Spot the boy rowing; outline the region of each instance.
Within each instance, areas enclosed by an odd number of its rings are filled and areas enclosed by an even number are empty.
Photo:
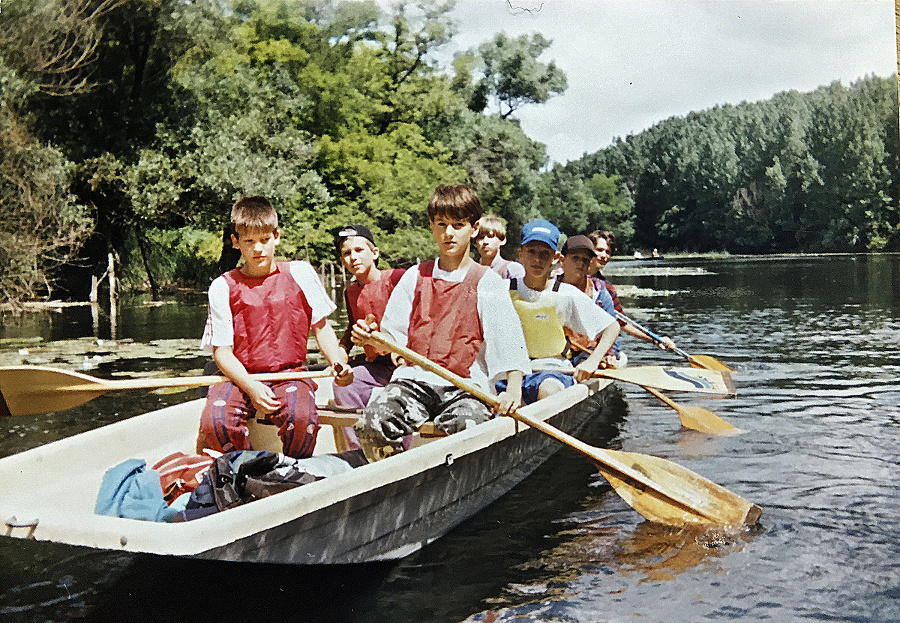
[[[489,391],[500,378],[507,378],[509,389],[499,395],[498,413],[510,413],[520,405],[522,377],[530,371],[524,336],[505,281],[470,257],[470,245],[476,233],[476,223],[482,213],[481,203],[475,193],[466,185],[443,185],[435,190],[427,204],[431,230],[439,251],[438,258],[420,263],[406,272],[390,296],[380,327],[392,339]],[[372,458],[397,451],[424,422],[432,420],[440,431],[450,434],[490,418],[490,411],[485,404],[431,372],[416,366],[399,366],[385,389],[373,397],[363,413],[365,424],[357,429],[364,450]],[[358,319],[352,330],[353,341],[362,345],[370,343],[371,332],[379,328],[377,323]]]
[[[353,346],[351,339],[352,326],[358,321],[371,316],[376,323],[380,323],[390,296],[405,271],[401,269],[378,269],[379,252],[371,232],[366,226],[350,224],[338,229],[335,235],[335,244],[342,266],[356,278],[346,287],[344,295],[349,324],[339,344],[348,354]],[[351,362],[353,369],[353,383],[342,387],[338,381],[334,382],[333,392],[336,405],[362,409],[366,406],[373,390],[384,386],[389,382],[395,369],[390,356],[377,353],[372,346],[365,345],[364,355]]]
[[[525,377],[522,391],[523,401],[527,404],[548,396],[576,383],[588,381],[603,363],[604,357],[618,336],[619,326],[613,317],[594,304],[592,300],[574,286],[555,280],[551,283],[550,273],[554,262],[559,257],[558,248],[560,233],[557,227],[547,220],[541,219],[524,224],[522,232],[522,245],[519,251],[519,261],[525,268],[525,278],[510,280],[510,296],[522,324],[532,368],[536,371]],[[568,347],[567,332],[588,336],[597,345],[574,369],[565,355]],[[499,391],[503,386],[502,381],[498,386]]]
[[[525,272],[520,263],[504,259],[499,252],[501,247],[505,245],[507,240],[506,233],[506,226],[503,220],[494,215],[483,215],[476,224],[477,231],[474,241],[474,245],[479,254],[479,263],[488,267],[505,279],[523,277]]]
[[[618,299],[613,298],[615,291],[607,288],[603,280],[593,275],[592,271],[598,261],[596,256],[594,243],[589,237],[582,235],[568,237],[562,248],[562,261],[563,273],[557,277],[557,281],[569,284],[580,290],[612,317],[616,319],[616,311],[622,309],[618,304]],[[597,346],[587,336],[569,332],[568,336],[573,349],[572,360],[577,364],[585,360],[588,353]],[[618,336],[607,355],[607,360],[611,367],[622,368],[627,365],[627,356],[621,349],[621,338]],[[621,331],[623,323],[619,323]]]
[[[326,318],[335,308],[311,265],[302,261],[276,262],[275,250],[280,241],[277,212],[265,197],[252,196],[239,199],[231,210],[232,244],[241,254],[243,265],[215,278],[209,289],[209,311],[201,346],[212,351],[215,362],[227,380],[210,387],[201,417],[199,445],[223,452],[251,449],[246,421],[256,413],[267,414],[278,427],[285,455],[296,458],[309,457],[313,451],[319,426],[314,396],[316,384],[308,379],[283,382],[259,382],[249,374],[301,370],[305,368],[308,336],[312,330],[320,350],[341,382],[349,383],[353,379],[346,356]]]

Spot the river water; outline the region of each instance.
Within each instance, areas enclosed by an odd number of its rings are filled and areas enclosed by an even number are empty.
[[[736,437],[712,437],[681,429],[676,413],[639,388],[624,387],[615,429],[590,430],[584,439],[672,460],[714,480],[764,508],[760,527],[725,540],[647,524],[605,485],[585,459],[565,449],[514,491],[434,544],[398,563],[342,568],[253,567],[144,557],[0,539],[0,619],[7,621],[116,620],[236,620],[250,616],[282,621],[426,622],[487,621],[896,621],[900,619],[900,263],[898,255],[841,256],[614,261],[606,273],[620,288],[627,314],[656,331],[673,337],[686,352],[711,354],[735,368],[736,397],[720,399],[685,393],[672,396],[682,404],[706,407],[746,432]],[[110,336],[83,308],[6,323],[0,335],[0,360],[60,365],[81,362],[100,376],[195,370],[204,362],[193,349],[205,318],[201,298],[159,307],[133,306],[122,310],[115,349],[103,341]],[[185,398],[185,394],[102,398],[68,412],[16,418],[0,423],[0,456]],[[678,357],[625,337],[632,364],[682,364]]]

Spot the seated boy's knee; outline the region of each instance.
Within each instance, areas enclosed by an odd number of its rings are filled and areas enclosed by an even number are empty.
[[[542,399],[565,389],[563,382],[555,378],[546,378],[540,384],[538,390],[538,400]]]

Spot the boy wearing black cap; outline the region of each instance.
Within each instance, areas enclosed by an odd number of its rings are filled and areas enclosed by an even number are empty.
[[[355,278],[346,288],[344,294],[349,325],[339,343],[348,354],[352,348],[351,329],[357,320],[370,317],[380,324],[389,297],[405,271],[401,269],[378,269],[379,250],[370,231],[365,225],[351,224],[338,229],[335,234],[335,247],[342,264]],[[366,406],[373,390],[388,383],[395,368],[389,356],[377,353],[371,346],[364,346],[364,356],[351,360],[354,376],[351,385],[341,386],[335,381],[333,389],[334,399],[338,405],[360,409]]]

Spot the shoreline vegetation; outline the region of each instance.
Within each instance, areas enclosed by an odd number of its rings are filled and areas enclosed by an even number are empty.
[[[646,252],[643,257],[615,256],[607,267],[607,272],[611,275],[616,274],[617,267],[626,266],[668,266],[671,262],[697,259],[712,260],[728,259],[733,260],[755,260],[797,258],[857,256],[875,256],[892,255],[900,257],[900,251],[864,252],[779,253],[761,254],[734,254],[724,251],[699,253],[689,252],[666,252],[663,257],[653,258]],[[8,302],[0,303],[0,315],[11,314],[16,315],[28,312],[58,311],[68,308],[96,306],[102,309],[109,304],[96,301],[68,301],[55,299],[19,301],[15,306]],[[144,307],[156,307],[179,304],[179,300],[165,297],[181,295],[204,296],[208,288],[179,286],[167,288],[162,292],[164,297],[126,304]],[[324,264],[317,269],[317,273],[322,281],[331,292],[337,287],[345,287],[352,278],[346,271],[334,271],[334,264]],[[148,287],[131,287],[125,291],[126,298],[136,299],[151,293]],[[625,285],[617,287],[629,292],[629,286]],[[3,345],[5,338],[0,338],[0,349]]]
[[[517,117],[522,110],[541,106],[568,89],[566,74],[550,56],[551,42],[538,32],[511,38],[501,33],[450,58],[446,51],[454,42],[453,3],[398,2],[383,10],[380,3],[341,1],[206,2],[105,0],[24,0],[4,3],[0,18],[0,168],[7,183],[0,184],[0,301],[16,309],[22,301],[88,299],[99,287],[116,293],[146,288],[157,301],[174,284],[206,285],[232,262],[226,229],[230,206],[242,195],[266,195],[278,209],[282,230],[281,252],[319,266],[335,266],[332,230],[351,222],[368,224],[388,265],[402,267],[436,253],[422,204],[438,184],[467,183],[478,194],[486,211],[506,220],[512,249],[524,222],[543,216],[569,235],[607,228],[615,232],[621,254],[645,250],[742,253],[900,251],[900,137],[897,77],[861,76],[846,85],[838,80],[808,92],[784,91],[762,101],[730,103],[663,119],[637,134],[614,138],[608,146],[568,163],[550,165],[546,147],[525,134]]]

